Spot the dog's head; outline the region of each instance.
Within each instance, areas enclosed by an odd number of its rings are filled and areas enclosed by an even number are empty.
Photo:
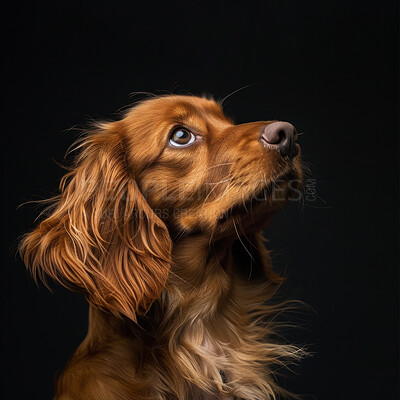
[[[21,249],[25,261],[35,275],[43,279],[48,276],[69,287],[82,289],[86,294],[89,301],[98,307],[135,319],[136,313],[147,309],[164,287],[169,274],[173,241],[181,235],[208,233],[216,240],[236,234],[238,224],[243,233],[260,231],[272,214],[291,196],[297,192],[301,176],[301,166],[296,131],[291,124],[275,121],[265,121],[236,125],[225,116],[220,105],[212,100],[191,96],[165,96],[151,99],[136,105],[120,121],[103,123],[83,139],[77,147],[78,154],[73,169],[62,179],[60,195],[55,198],[48,217],[22,240]]]
[[[272,212],[281,207],[289,196],[297,192],[301,176],[301,167],[296,129],[289,122],[265,121],[236,125],[225,116],[220,105],[212,100],[196,97],[170,96],[158,98],[143,103],[129,112],[121,123],[127,135],[127,156],[130,165],[138,167],[134,175],[149,204],[167,225],[171,233],[201,231],[230,232],[234,221],[243,223],[248,229],[259,228]]]

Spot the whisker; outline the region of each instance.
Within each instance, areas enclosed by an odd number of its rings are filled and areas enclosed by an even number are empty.
[[[233,162],[229,162],[231,163],[221,163],[207,168],[206,171],[207,171],[214,168],[226,165],[231,165],[235,163]]]
[[[169,273],[173,275],[177,278],[184,282],[185,283],[190,286],[194,289],[195,289],[195,286],[193,285],[189,282],[175,273],[174,273],[171,269]]]
[[[216,185],[226,182],[231,181],[234,177],[232,176],[226,179],[221,180],[217,182],[207,182],[208,185]]]
[[[253,261],[255,261],[252,255],[247,248],[244,243],[241,239],[239,234],[237,228],[235,221],[235,218],[232,218],[232,220],[235,230],[237,236],[239,240],[243,247],[249,255]]]
[[[210,196],[214,191],[217,187],[219,183],[230,182],[234,179],[233,175],[230,179],[219,182],[215,184],[215,185],[207,195],[204,200],[203,202],[203,206],[204,205]]]
[[[211,169],[216,168],[222,166],[235,164],[232,162],[230,163],[222,163],[212,166],[209,167],[204,170],[204,172],[206,172],[210,170]],[[198,176],[196,176],[194,177],[189,180],[188,180],[187,184],[189,184],[193,182],[193,181],[198,179]]]
[[[235,186],[236,185],[231,185],[228,190],[227,189],[219,199],[220,202],[224,197],[225,195],[229,193],[229,191],[233,189]]]
[[[237,93],[241,91],[257,84],[258,83],[253,83],[246,85],[239,88],[230,93],[218,102],[222,105],[224,105],[224,103],[228,98]]]
[[[186,231],[185,228],[182,228],[178,233],[175,238],[175,240],[177,240],[181,239],[184,235]]]

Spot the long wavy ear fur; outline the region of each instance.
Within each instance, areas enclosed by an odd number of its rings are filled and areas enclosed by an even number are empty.
[[[23,238],[20,247],[20,253],[36,280],[41,279],[47,286],[47,276],[69,288],[84,292],[89,302],[101,309],[110,311],[116,315],[124,315],[135,321],[137,313],[145,312],[154,300],[158,297],[166,282],[170,268],[171,240],[166,226],[154,213],[142,195],[126,164],[123,147],[122,124],[116,122],[102,125],[99,130],[86,136],[78,147],[79,154],[71,171],[64,176],[60,184],[60,195],[52,199],[51,214],[34,230]]]

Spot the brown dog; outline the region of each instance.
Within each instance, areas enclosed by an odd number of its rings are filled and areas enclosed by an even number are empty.
[[[297,347],[275,343],[269,318],[278,308],[268,302],[282,281],[273,271],[260,233],[275,211],[297,192],[302,175],[296,130],[290,123],[271,121],[236,125],[224,115],[221,106],[212,100],[191,96],[164,96],[150,99],[135,106],[119,121],[102,123],[79,142],[74,166],[61,181],[60,195],[53,199],[48,216],[35,230],[24,237],[20,248],[25,262],[35,277],[45,281],[48,276],[71,289],[83,291],[90,304],[89,330],[86,338],[76,351],[56,385],[56,399],[109,400],[189,400],[233,397],[250,400],[272,399],[283,392],[272,377],[272,368],[300,355]]]

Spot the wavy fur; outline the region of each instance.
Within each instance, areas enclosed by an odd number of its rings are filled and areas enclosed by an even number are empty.
[[[301,358],[303,352],[294,346],[280,343],[270,318],[287,306],[271,301],[282,280],[274,273],[260,233],[275,211],[283,205],[294,187],[289,182],[290,177],[302,180],[299,157],[292,161],[283,160],[276,152],[264,149],[258,141],[259,131],[267,122],[236,125],[224,116],[220,106],[212,100],[187,96],[165,96],[148,100],[134,107],[119,121],[101,124],[78,143],[74,165],[61,181],[59,195],[52,199],[46,217],[37,228],[23,238],[20,248],[23,259],[37,281],[52,279],[71,289],[82,291],[90,304],[89,333],[57,380],[55,398],[61,400],[198,400],[232,398],[252,400],[273,399],[286,394],[274,379],[275,369]],[[202,136],[193,148],[174,150],[167,144],[173,126],[189,126]],[[279,192],[284,197],[277,199],[268,192],[279,178]],[[264,201],[252,202],[250,198],[264,188]]]

